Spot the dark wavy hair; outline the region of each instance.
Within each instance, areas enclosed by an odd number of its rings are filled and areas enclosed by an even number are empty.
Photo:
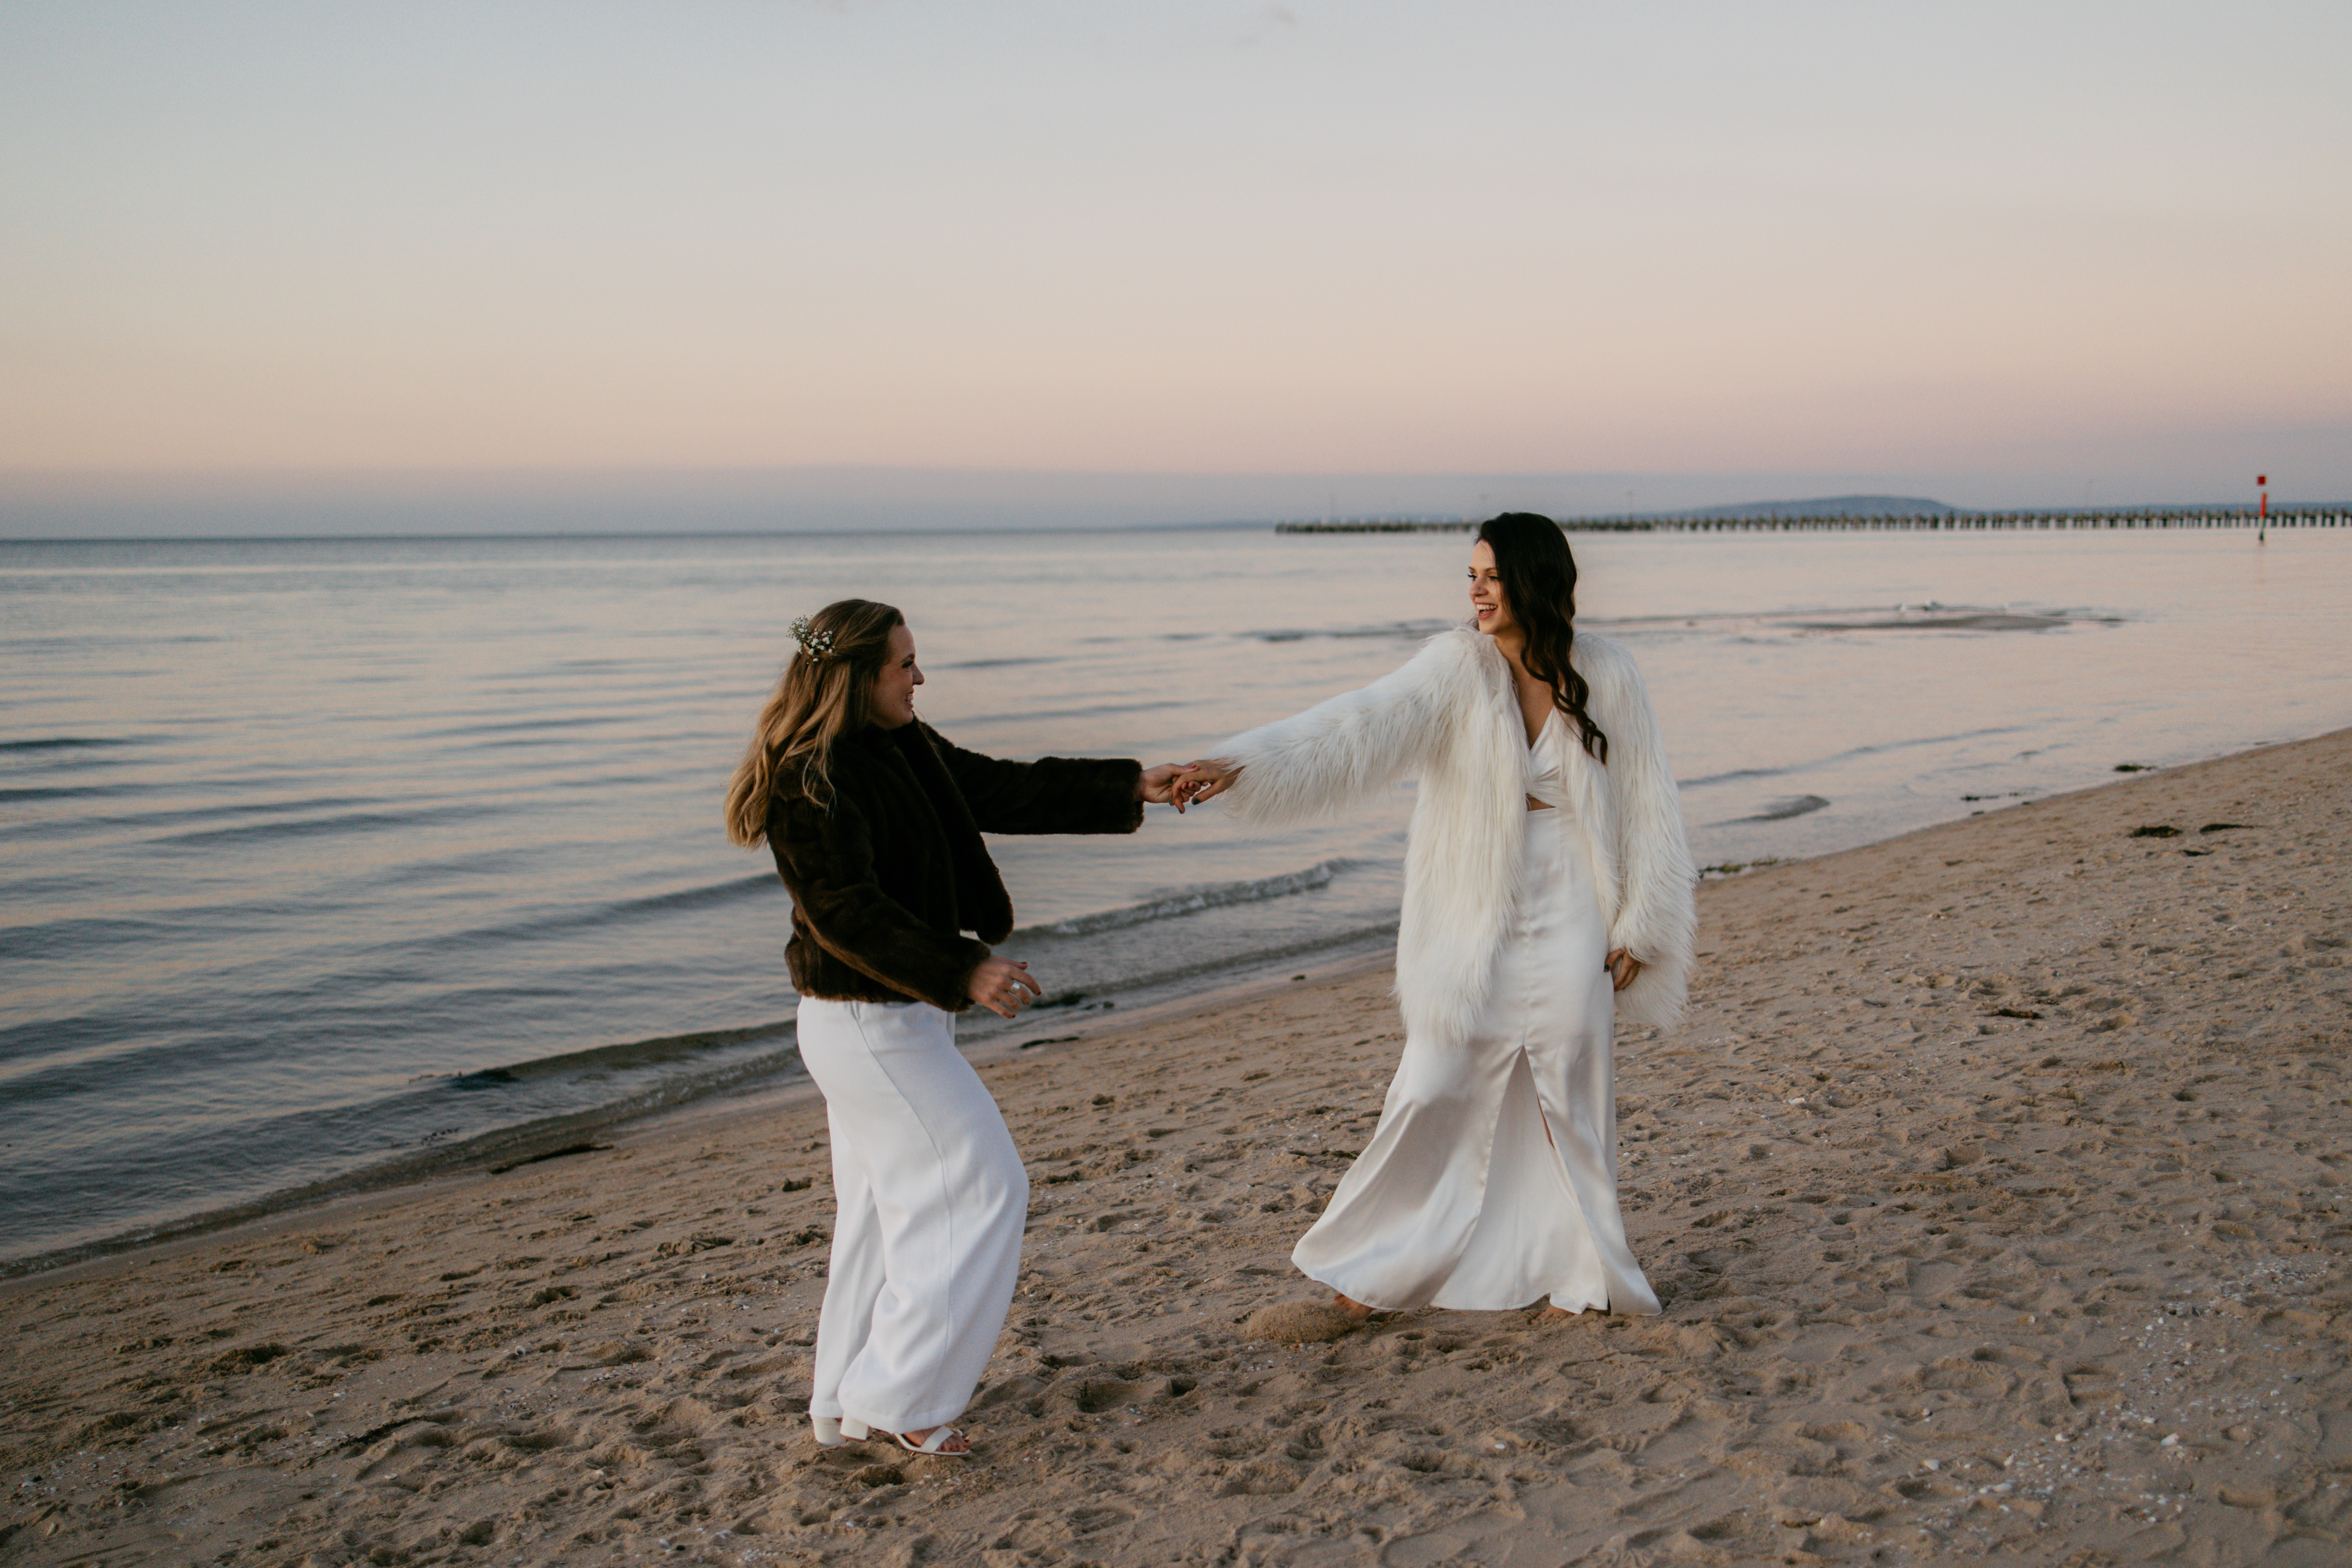
[[[1563,531],[1554,521],[1539,514],[1510,511],[1480,523],[1475,537],[1491,548],[1510,616],[1526,635],[1521,658],[1528,671],[1551,687],[1555,705],[1574,724],[1584,750],[1605,766],[1608,739],[1587,711],[1590,686],[1570,663],[1578,568]]]

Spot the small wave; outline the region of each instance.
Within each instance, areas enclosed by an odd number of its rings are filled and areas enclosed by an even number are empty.
[[[199,830],[173,835],[152,842],[161,845],[191,847],[259,840],[277,840],[443,825],[465,819],[496,814],[499,808],[484,805],[465,805],[453,803],[426,809],[394,812],[356,812],[330,816]]]
[[[1079,916],[1031,928],[1027,934],[1081,936],[1125,929],[1210,910],[1261,901],[1308,891],[1328,885],[1338,874],[1360,864],[1354,859],[1340,857],[1297,872],[1269,878],[1198,888],[1128,908]]]
[[[965,733],[987,725],[1019,723],[1034,725],[1044,721],[1079,719],[1096,719],[1160,712],[1171,707],[1171,698],[1155,695],[1147,700],[1117,702],[1054,709],[1042,708],[961,716],[951,721],[953,730]]]
[[[1770,822],[1786,820],[1821,810],[1831,805],[1831,800],[1809,794],[1771,802],[1760,813],[1731,820],[1738,823]]]
[[[772,873],[761,873],[726,881],[614,902],[586,919],[594,923],[642,914],[667,912],[729,903],[749,896],[782,891],[778,877]]]
[[[1724,783],[1778,776],[1790,770],[1780,768],[1734,770],[1719,773],[1677,781],[1677,789],[1687,790]]]
[[[606,713],[575,713],[555,718],[488,721],[418,731],[415,738],[434,740],[479,736],[497,736],[552,731],[559,732],[614,726],[627,721],[627,715]]]
[[[1817,605],[1766,611],[1702,611],[1626,617],[1579,616],[1578,626],[1619,635],[1683,630],[1736,634],[1740,631],[1781,631],[1961,630],[1986,631],[2056,629],[2080,622],[2102,619],[2086,612],[1949,605],[1932,601],[1917,604],[1855,605]]]
[[[432,948],[473,947],[490,942],[536,939],[572,931],[593,929],[647,916],[674,913],[723,905],[760,895],[785,896],[777,877],[769,872],[628,900],[614,900],[568,912],[499,925],[455,930],[420,942],[416,946]]]
[[[59,750],[102,749],[133,746],[142,743],[138,739],[127,737],[88,737],[57,736],[0,742],[0,753]]]
[[[1305,629],[1270,629],[1244,634],[1256,640],[1278,643],[1320,638],[1345,639],[1350,638],[1426,637],[1445,630],[1459,623],[1452,620],[1417,620],[1365,626]]]
[[[63,833],[89,834],[122,830],[143,832],[191,823],[297,812],[349,808],[378,804],[370,797],[319,797],[309,799],[109,813],[90,812],[0,826],[0,843],[19,837],[53,837]],[[131,796],[157,794],[173,786],[163,784],[105,786],[113,796]],[[155,842],[173,842],[168,837]]]
[[[199,1235],[325,1199],[400,1184],[448,1171],[505,1163],[508,1168],[566,1146],[602,1129],[739,1089],[804,1078],[796,1047],[783,1039],[775,1049],[723,1053],[697,1070],[659,1075],[613,1097],[570,1108],[525,1112],[520,1121],[418,1133],[414,1129],[448,1114],[440,1093],[467,1091],[446,1079],[415,1086],[422,1100],[403,1096],[282,1117],[232,1130],[242,1143],[284,1146],[289,1137],[317,1145],[346,1145],[348,1166],[272,1190],[268,1187],[207,1210],[139,1223],[79,1241],[46,1246],[37,1238],[14,1257],[0,1252],[2,1279],[180,1237]],[[748,1046],[768,1037],[789,1037],[789,1024],[603,1047],[605,1053],[684,1046],[683,1057],[739,1040]],[[572,1058],[554,1058],[475,1075],[474,1092],[502,1087],[501,1074],[520,1080]],[[472,1101],[477,1111],[497,1118],[498,1098]]]
[[[8,959],[13,964],[85,958],[111,947],[140,945],[152,947],[176,935],[170,921],[145,915],[98,917],[66,917],[6,925]],[[18,908],[39,908],[34,890],[15,880],[4,884],[12,901],[22,900]],[[0,1059],[13,1054],[5,1046],[12,1031],[0,1026]]]
[[[1794,763],[1782,767],[1741,769],[1676,781],[1678,789],[1688,790],[1723,783],[1782,776],[1791,773],[1811,772],[1863,758],[2031,731],[2032,725],[2002,725],[1949,733],[1917,736],[1858,746]]]
[[[1855,747],[1825,759],[1826,763],[1843,762],[1853,758],[1888,754],[1927,747],[2008,735],[2033,732],[2033,725],[2002,725],[1941,735],[1920,736]]]
[[[1370,942],[1394,941],[1399,922],[1391,921],[1327,932],[1294,942],[1255,948],[1246,954],[1121,976],[1111,992],[1078,992],[1047,999],[1024,1010],[1024,1018],[1048,1007],[1076,1006],[1086,1011],[1119,1005],[1120,1001],[1167,988],[1194,990],[1203,982],[1244,983],[1252,973],[1300,958]],[[959,1037],[1011,1032],[994,1020],[982,1018],[969,1027],[959,1023]]]
[[[0,787],[0,803],[15,803],[79,798],[114,797],[151,793],[158,786],[151,784],[128,784],[37,786]]]
[[[2036,631],[2062,628],[2072,623],[2068,616],[2011,612],[1983,611],[1961,614],[1941,614],[1858,621],[1813,621],[1790,623],[1796,630],[1828,632],[1889,630]]]
[[[743,1027],[706,1030],[616,1043],[454,1074],[428,1075],[414,1081],[422,1084],[440,1084],[463,1093],[520,1085],[548,1078],[621,1072],[667,1066],[768,1040],[791,1041],[795,1032],[792,1020],[779,1020]]]

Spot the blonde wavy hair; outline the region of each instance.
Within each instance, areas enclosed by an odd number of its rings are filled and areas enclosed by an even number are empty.
[[[838,600],[793,626],[798,645],[758,719],[753,737],[733,775],[725,801],[725,821],[731,842],[751,848],[764,842],[769,809],[779,782],[797,771],[800,786],[812,799],[829,805],[833,793],[829,769],[835,744],[868,723],[871,688],[887,658],[891,633],[905,622],[900,611],[887,605],[858,599]]]

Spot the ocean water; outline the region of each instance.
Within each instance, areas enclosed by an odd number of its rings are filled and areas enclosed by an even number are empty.
[[[854,593],[907,610],[929,678],[918,706],[959,742],[992,753],[1192,757],[1232,731],[1378,677],[1462,612],[1466,538],[1197,530],[1146,533],[0,543],[0,1265],[46,1258],[445,1163],[520,1157],[621,1115],[793,1073],[784,894],[767,858],[725,842],[719,801],[800,614]],[[2352,537],[2194,534],[1578,536],[1580,623],[1633,648],[1659,708],[1702,865],[1819,854],[2045,792],[2352,724]],[[1010,1026],[976,1015],[967,1037],[1053,1036],[1057,1020],[1385,947],[1392,939],[1410,786],[1337,822],[1276,834],[1243,833],[1217,810],[1154,810],[1134,837],[995,840],[1047,1004]]]

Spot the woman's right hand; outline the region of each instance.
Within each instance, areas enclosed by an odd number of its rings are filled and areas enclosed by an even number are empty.
[[[1223,758],[1199,760],[1191,764],[1190,775],[1179,781],[1176,786],[1180,805],[1212,799],[1228,790],[1238,778],[1244,765]]]
[[[967,984],[967,994],[974,1002],[1005,1018],[1015,1018],[1024,1004],[1042,996],[1042,987],[1027,972],[1027,963],[990,955],[976,967]]]

